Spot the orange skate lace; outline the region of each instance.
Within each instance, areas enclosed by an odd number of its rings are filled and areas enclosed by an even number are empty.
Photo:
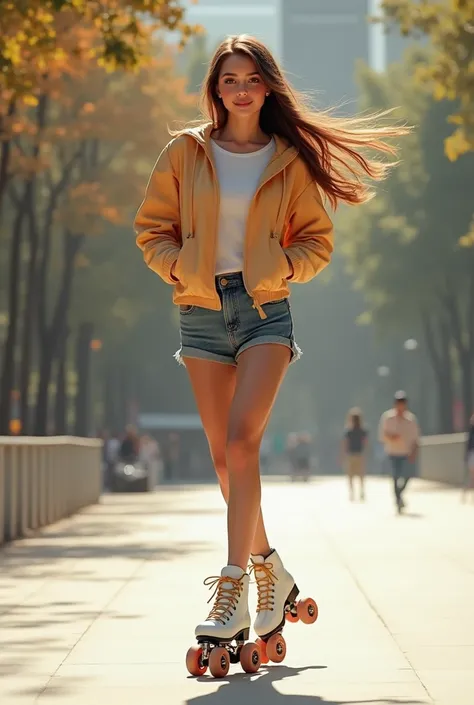
[[[257,612],[268,610],[273,610],[273,595],[275,583],[278,579],[272,570],[274,564],[270,563],[259,563],[253,564],[249,567],[249,573],[253,572],[256,579],[258,593]]]
[[[213,576],[204,580],[204,585],[209,586],[210,591],[214,587],[216,588],[208,601],[208,603],[216,596],[215,604],[208,616],[208,620],[216,620],[224,624],[232,616],[232,612],[235,608],[243,587],[242,579],[237,579],[227,576]],[[231,585],[225,587],[226,583]]]

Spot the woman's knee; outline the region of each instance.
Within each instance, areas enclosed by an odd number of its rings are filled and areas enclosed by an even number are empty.
[[[256,435],[252,429],[245,428],[235,429],[229,428],[226,450],[226,459],[229,470],[238,472],[247,468],[250,461],[257,459],[258,460],[260,444],[260,437]]]
[[[209,444],[211,456],[216,473],[220,482],[226,482],[228,477],[226,455],[226,450],[225,445],[222,441],[218,444]]]

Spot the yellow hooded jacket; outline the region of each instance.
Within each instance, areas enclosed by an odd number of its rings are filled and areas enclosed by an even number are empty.
[[[144,198],[134,221],[137,245],[142,249],[146,264],[166,282],[174,285],[173,303],[193,305],[215,310],[222,308],[215,284],[215,267],[217,247],[219,207],[219,186],[210,142],[212,123],[187,130],[169,143],[158,158],[149,180]],[[249,209],[244,248],[243,278],[246,289],[261,317],[266,318],[261,305],[290,295],[288,281],[302,283],[309,281],[329,263],[333,247],[333,230],[331,221],[324,208],[319,190],[297,150],[275,134],[276,151],[263,174]]]

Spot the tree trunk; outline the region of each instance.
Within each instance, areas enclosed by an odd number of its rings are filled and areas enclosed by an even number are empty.
[[[47,430],[48,408],[48,397],[53,365],[57,352],[59,341],[65,329],[71,295],[75,257],[82,241],[84,236],[74,236],[66,231],[65,238],[65,258],[62,281],[51,325],[46,330],[46,334],[42,336],[41,343],[40,366],[40,375],[35,417],[35,435],[45,435]]]
[[[2,208],[3,199],[9,179],[9,169],[11,157],[11,146],[12,142],[10,138],[3,139],[4,127],[0,122],[0,134],[2,137],[0,152],[0,216]],[[6,115],[7,119],[9,119],[14,115],[16,107],[15,100],[11,98]]]
[[[37,327],[38,281],[37,263],[38,259],[39,243],[38,218],[36,210],[36,178],[33,176],[26,206],[29,223],[29,258],[27,274],[27,291],[23,314],[20,375],[20,417],[22,424],[23,433],[30,433],[30,410],[29,397],[31,366],[34,336],[34,332]],[[40,96],[37,112],[37,121],[38,133],[40,136],[45,127],[47,112],[48,98],[44,94]],[[33,150],[33,158],[38,159],[40,152],[40,144],[39,139]],[[52,205],[50,201],[45,218],[52,223],[52,213],[48,212]]]
[[[90,375],[90,347],[93,334],[93,326],[91,322],[81,323],[77,337],[76,350],[76,370],[77,380],[76,385],[75,414],[75,435],[84,437],[88,435],[89,427],[89,397]]]
[[[104,365],[104,427],[111,432],[117,431],[119,425],[117,417],[117,393],[116,370],[115,365],[111,363]]]
[[[464,419],[464,424],[466,428],[469,426],[469,420],[472,413],[473,405],[472,387],[473,385],[472,364],[470,344],[471,340],[469,321],[472,315],[472,300],[468,301],[468,313],[467,317],[468,327],[468,331],[463,325],[463,318],[461,313],[459,301],[452,293],[443,298],[449,319],[452,335],[456,350],[461,373],[461,384]],[[474,296],[474,285],[471,278],[471,296]]]
[[[69,331],[66,327],[60,340],[58,347],[55,402],[54,417],[55,435],[67,435],[67,385],[66,381],[67,361],[67,344]]]
[[[426,346],[436,382],[437,387],[438,415],[438,433],[451,433],[453,429],[453,404],[454,392],[452,368],[450,353],[450,346],[451,340],[448,325],[443,320],[438,323],[438,341],[437,343],[433,323],[429,313],[422,312],[422,322]]]
[[[36,327],[37,299],[37,279],[38,235],[36,225],[34,221],[34,191],[33,189],[29,200],[28,213],[30,228],[30,246],[27,276],[27,291],[23,317],[21,351],[20,378],[20,417],[22,424],[23,433],[29,434],[31,426],[29,396],[32,352],[34,337],[34,331]]]
[[[21,270],[21,250],[23,227],[25,212],[24,206],[30,186],[28,183],[25,188],[25,193],[18,208],[13,228],[10,257],[9,270],[10,275],[8,301],[8,326],[6,339],[4,347],[2,371],[0,385],[0,435],[8,435],[9,431],[11,400],[11,394],[15,384],[15,353],[17,338],[19,313]]]

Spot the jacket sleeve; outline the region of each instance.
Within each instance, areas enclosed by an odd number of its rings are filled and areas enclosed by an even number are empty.
[[[330,261],[333,248],[333,228],[332,223],[323,205],[319,190],[315,182],[310,182],[295,202],[289,224],[289,235],[285,240],[284,253],[291,262],[293,273],[288,278],[290,282],[303,283],[310,281],[313,277],[324,269]]]
[[[171,268],[176,261],[182,244],[180,221],[179,196],[179,184],[170,159],[168,145],[158,158],[148,182],[144,199],[139,208],[134,223],[137,245],[141,248],[146,264],[166,282],[172,284],[176,283],[176,279],[171,276]]]

